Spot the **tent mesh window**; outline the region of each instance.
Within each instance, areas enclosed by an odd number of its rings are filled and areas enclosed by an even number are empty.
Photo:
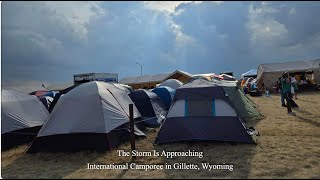
[[[188,107],[187,112],[188,110],[188,116],[194,117],[199,116],[212,116],[212,100],[210,99],[190,99],[186,102],[188,103]]]

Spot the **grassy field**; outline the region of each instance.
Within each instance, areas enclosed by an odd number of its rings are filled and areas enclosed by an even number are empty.
[[[299,94],[299,100],[295,100],[299,107],[294,109],[297,115],[296,117],[290,116],[286,114],[286,109],[280,106],[280,96],[272,94],[270,98],[262,97],[250,97],[258,106],[265,118],[261,120],[248,120],[247,127],[253,126],[259,131],[260,135],[257,140],[258,145],[253,145],[229,143],[202,142],[196,143],[177,143],[158,146],[153,144],[157,135],[158,129],[151,129],[146,133],[148,138],[137,140],[136,145],[139,151],[163,150],[170,151],[185,151],[189,150],[203,151],[205,158],[191,157],[186,158],[180,157],[172,159],[167,159],[164,157],[138,157],[135,163],[142,164],[172,164],[177,162],[181,162],[199,164],[206,162],[213,164],[233,164],[233,171],[225,170],[216,170],[210,171],[202,170],[198,171],[194,170],[153,170],[149,171],[137,170],[87,170],[87,163],[106,164],[114,163],[117,164],[123,164],[130,161],[130,157],[118,157],[116,150],[111,151],[104,154],[80,152],[82,153],[64,153],[48,154],[44,153],[34,154],[26,154],[27,145],[25,145],[3,152],[1,160],[2,168],[2,178],[320,178],[320,92],[309,92],[307,93]],[[118,148],[130,151],[130,143],[126,143]]]

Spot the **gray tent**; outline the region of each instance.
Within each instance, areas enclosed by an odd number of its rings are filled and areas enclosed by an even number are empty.
[[[33,139],[49,115],[49,113],[45,107],[37,97],[29,94],[11,90],[2,90],[1,109],[1,123],[2,145],[3,148],[7,148],[27,142]]]
[[[222,86],[213,83],[202,79],[197,79],[177,89],[174,97],[174,101],[162,126],[159,132],[155,143],[159,144],[177,141],[204,140],[227,141],[250,143],[254,143],[253,139],[248,133],[245,125],[240,115],[232,102],[229,98],[229,95]]]
[[[161,86],[166,86],[171,88],[175,90],[184,84],[180,81],[176,79],[169,79],[159,84],[159,88]]]
[[[36,139],[27,152],[38,152],[43,151],[47,152],[68,151],[92,150],[94,151],[103,152],[117,146],[129,137],[129,130],[128,126],[129,118],[129,104],[133,104],[129,96],[122,90],[109,83],[96,81],[91,81],[93,82],[84,83],[73,89],[60,98],[52,112],[50,117],[40,130]],[[138,119],[142,116],[134,105],[134,118]],[[136,128],[136,134],[139,135],[144,136],[144,134]]]

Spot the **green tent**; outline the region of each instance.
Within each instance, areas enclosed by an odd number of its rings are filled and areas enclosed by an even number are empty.
[[[257,106],[253,101],[246,97],[246,96],[242,90],[237,86],[236,82],[226,81],[222,81],[212,80],[214,84],[216,84],[223,87],[229,98],[235,107],[236,110],[245,121],[249,119],[260,119],[263,117],[261,113],[258,111]]]

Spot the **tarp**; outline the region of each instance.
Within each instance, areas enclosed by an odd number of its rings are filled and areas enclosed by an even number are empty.
[[[2,134],[22,129],[34,127],[38,126],[42,126],[46,119],[48,118],[49,114],[47,110],[40,100],[35,96],[20,92],[11,90],[1,90],[1,98],[2,96],[1,102],[2,110],[1,117],[1,134]]]
[[[34,95],[40,97],[38,96],[43,96],[50,91],[46,90],[39,90],[37,91],[31,92],[30,95]]]
[[[218,75],[224,79],[222,80],[231,81],[236,81],[236,78],[232,76],[225,74],[220,74],[222,75]]]
[[[54,98],[54,97],[57,93],[54,91],[50,91],[43,95],[44,96],[48,96]]]

